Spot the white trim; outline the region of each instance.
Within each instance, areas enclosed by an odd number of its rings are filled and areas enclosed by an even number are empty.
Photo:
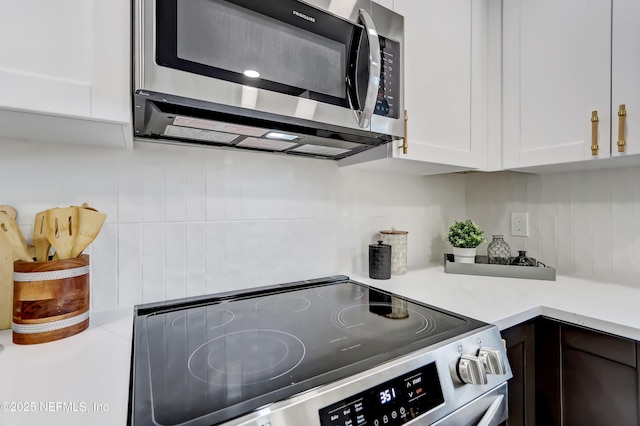
[[[13,321],[12,328],[14,333],[21,334],[35,334],[53,331],[73,326],[78,324],[88,319],[89,317],[89,310],[79,315],[61,320],[51,322],[35,324],[18,324]]]
[[[90,269],[89,265],[76,268],[42,272],[14,272],[13,279],[16,282],[45,281],[64,279],[81,276],[89,273]]]

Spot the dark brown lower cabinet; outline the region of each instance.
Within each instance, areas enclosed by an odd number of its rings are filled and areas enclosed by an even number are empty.
[[[640,377],[639,360],[640,348],[638,342],[628,339],[546,318],[542,317],[504,330],[502,334],[507,344],[507,352],[514,376],[509,383],[509,426],[524,425],[601,426],[640,426]]]
[[[530,321],[510,328],[501,333],[507,344],[507,354],[513,375],[508,385],[508,397],[509,417],[507,421],[507,426],[530,425],[535,425],[535,349],[534,322]]]

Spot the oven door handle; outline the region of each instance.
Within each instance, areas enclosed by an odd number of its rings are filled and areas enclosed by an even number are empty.
[[[362,110],[357,114],[358,123],[361,128],[369,128],[377,100],[380,81],[381,60],[379,36],[374,23],[371,17],[364,9],[359,9],[359,17],[364,27],[368,42],[369,50],[369,76],[365,98],[362,104]]]
[[[476,426],[493,426],[497,424],[496,420],[496,416],[500,413],[500,409],[504,399],[504,395],[499,395],[499,397],[494,400]]]

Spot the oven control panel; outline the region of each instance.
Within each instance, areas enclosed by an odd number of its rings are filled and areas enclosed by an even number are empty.
[[[435,363],[430,363],[418,369],[409,372],[401,376],[383,383],[319,410],[320,422],[321,426],[357,426],[361,425],[384,426],[391,426],[402,425],[444,403],[444,399]]]
[[[381,36],[379,38],[380,45],[381,65],[379,88],[375,107],[374,114],[399,119],[399,103],[400,99],[399,94],[401,89],[400,82],[400,43]]]

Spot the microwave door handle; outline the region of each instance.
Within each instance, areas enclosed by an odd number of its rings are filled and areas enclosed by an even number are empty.
[[[480,420],[476,426],[494,426],[498,424],[496,418],[501,412],[500,408],[501,408],[504,399],[504,395],[499,395],[499,397],[489,406],[484,415]]]
[[[366,35],[368,39],[369,51],[369,80],[367,86],[366,96],[364,101],[363,106],[358,118],[360,128],[365,128],[369,127],[376,103],[379,89],[381,60],[379,39],[377,30],[371,17],[364,9],[359,9],[359,16],[364,27]]]

